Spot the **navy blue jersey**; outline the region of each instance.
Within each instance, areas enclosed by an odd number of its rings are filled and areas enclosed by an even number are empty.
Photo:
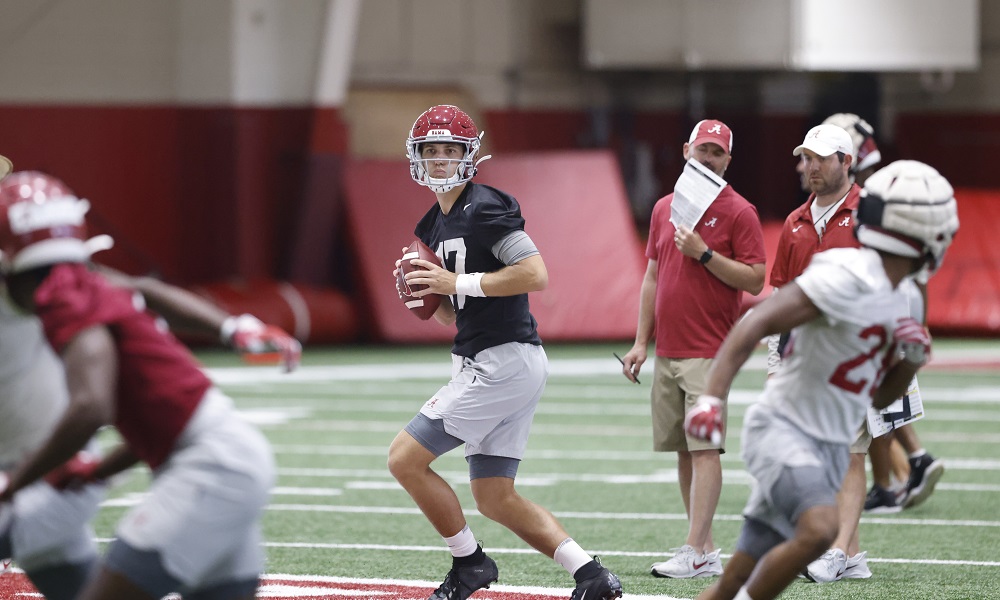
[[[457,274],[497,271],[505,266],[492,252],[493,246],[512,232],[523,229],[525,221],[521,216],[518,203],[512,196],[489,186],[469,182],[448,214],[444,215],[436,203],[418,223],[415,229],[415,235],[436,252],[445,268]],[[473,297],[461,295],[451,296],[457,317],[457,331],[452,350],[454,354],[470,358],[484,349],[511,342],[519,342],[540,345],[541,341],[536,329],[537,323],[529,311],[528,294],[504,297]]]

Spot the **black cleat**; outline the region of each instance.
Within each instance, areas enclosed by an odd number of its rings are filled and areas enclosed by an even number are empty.
[[[944,473],[944,462],[927,453],[917,458],[910,458],[911,471],[907,487],[907,494],[902,503],[902,508],[910,508],[921,504],[928,499],[933,492],[936,485]]]
[[[479,589],[489,588],[491,583],[495,583],[498,579],[498,569],[494,560],[484,554],[484,560],[478,565],[465,566],[457,565],[451,569],[440,586],[429,596],[428,600],[465,600]]]
[[[571,596],[570,600],[611,600],[622,597],[622,587],[619,578],[607,569],[602,567],[598,575],[580,582],[576,586]]]
[[[873,484],[867,495],[863,509],[865,513],[874,514],[891,514],[900,512],[904,508],[899,502],[897,495],[893,492],[882,487],[877,484]]]

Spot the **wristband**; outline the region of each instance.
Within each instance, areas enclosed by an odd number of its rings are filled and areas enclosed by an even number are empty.
[[[714,254],[712,249],[708,248],[701,256],[699,259],[700,264],[704,265],[708,263],[712,258]]]
[[[481,280],[485,273],[479,272],[480,273],[462,274],[457,275],[455,286],[456,286],[456,294],[475,297],[485,297],[486,295],[481,286]]]

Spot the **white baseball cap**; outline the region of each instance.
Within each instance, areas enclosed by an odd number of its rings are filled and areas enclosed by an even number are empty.
[[[853,141],[849,133],[841,127],[830,124],[821,124],[810,129],[802,143],[793,150],[793,156],[798,156],[807,149],[822,157],[827,157],[837,152],[841,152],[847,155],[854,155]]]

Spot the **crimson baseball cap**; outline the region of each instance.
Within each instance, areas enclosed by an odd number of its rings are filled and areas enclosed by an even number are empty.
[[[696,146],[705,143],[713,143],[718,145],[724,149],[727,154],[731,153],[733,141],[733,135],[731,129],[725,124],[718,120],[706,119],[699,122],[692,131],[688,141],[689,145]]]
[[[849,133],[840,126],[829,124],[821,124],[810,129],[802,143],[793,150],[793,156],[798,156],[802,154],[803,150],[807,149],[822,157],[826,157],[838,152],[853,156],[855,153],[853,141]]]

